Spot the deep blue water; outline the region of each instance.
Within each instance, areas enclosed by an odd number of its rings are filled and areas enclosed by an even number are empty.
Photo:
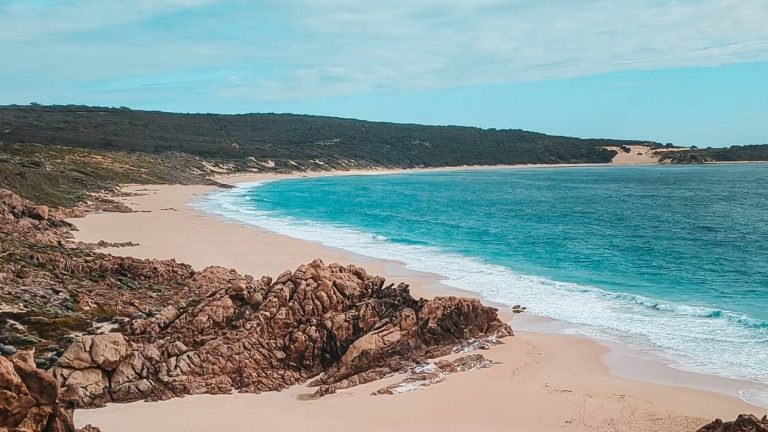
[[[479,293],[497,302],[526,304],[533,312],[579,325],[586,333],[618,340],[663,353],[683,368],[768,384],[768,165],[745,165],[622,167],[590,167],[551,169],[503,169],[290,179],[247,186],[216,194],[200,205],[208,210],[287,234],[377,257],[397,259],[416,270],[430,271],[446,276],[446,283]]]

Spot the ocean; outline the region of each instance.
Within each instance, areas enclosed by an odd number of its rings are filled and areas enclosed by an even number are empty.
[[[530,312],[572,324],[578,333],[618,342],[659,355],[679,369],[737,379],[763,385],[768,384],[768,164],[735,164],[731,165],[481,169],[457,171],[424,171],[415,173],[298,178],[247,184],[210,195],[195,204],[204,210],[284,234],[378,258],[400,260],[410,269],[440,274],[445,284],[474,292],[497,303],[526,305]],[[743,397],[766,407],[768,394],[745,387]]]

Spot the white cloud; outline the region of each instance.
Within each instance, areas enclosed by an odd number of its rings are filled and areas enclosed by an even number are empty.
[[[393,64],[403,69],[392,84],[436,87],[482,83],[567,78],[619,70],[707,66],[768,59],[768,2],[761,0],[698,0],[676,1],[639,0],[609,1],[600,0],[522,1],[388,1],[368,2],[363,7],[357,1],[296,1],[303,13],[298,17],[316,37],[327,38],[336,47],[324,60],[334,66],[361,69]]]
[[[0,3],[0,43],[25,41],[33,38],[48,37],[54,38],[61,35],[85,32],[138,22],[160,14],[212,4],[214,0],[133,0],[129,1],[117,0],[58,0],[53,2],[29,0],[25,1],[8,1],[4,8]]]
[[[342,95],[383,88],[428,89],[492,83],[561,79],[618,71],[695,67],[768,60],[768,0],[392,0],[364,1],[342,0],[270,0],[266,2],[187,0],[148,1],[70,0],[37,7],[34,2],[12,2],[0,11],[0,49],[13,60],[0,78],[6,80],[20,74],[39,75],[41,80],[59,77],[63,86],[83,88],[96,81],[100,90],[111,87],[122,93],[154,83],[166,83],[178,76],[198,75],[215,96],[259,101]],[[215,5],[216,15],[183,17],[166,25],[144,26],[147,22],[181,11],[203,9]],[[101,35],[91,39],[83,38],[92,32]]]

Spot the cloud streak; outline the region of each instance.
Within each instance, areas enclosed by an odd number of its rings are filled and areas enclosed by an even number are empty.
[[[30,99],[52,93],[64,98],[80,95],[107,100],[111,94],[142,99],[154,86],[176,84],[216,98],[252,102],[331,97],[380,90],[427,90],[485,84],[566,79],[611,72],[711,66],[768,60],[768,2],[761,0],[623,0],[473,0],[384,0],[369,2],[346,0],[221,1],[207,0],[178,0],[154,1],[71,0],[58,2],[0,1],[0,49],[10,61],[0,74],[6,96]]]

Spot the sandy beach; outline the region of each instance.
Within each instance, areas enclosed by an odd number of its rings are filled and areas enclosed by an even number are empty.
[[[282,392],[217,396],[201,395],[154,403],[109,404],[106,408],[75,411],[77,426],[93,423],[107,432],[132,431],[194,431],[221,430],[244,431],[257,428],[281,431],[310,429],[320,431],[343,429],[445,431],[455,430],[590,431],[656,430],[691,431],[716,417],[733,418],[741,412],[762,413],[766,411],[733,397],[734,382],[692,374],[683,373],[584,338],[518,330],[547,327],[546,321],[500,310],[517,334],[483,354],[499,363],[490,368],[449,376],[445,381],[420,391],[391,396],[370,396],[371,391],[384,386],[387,382],[374,382],[316,400],[304,400],[298,396],[311,392],[301,385]],[[71,221],[77,225],[76,239],[85,242],[137,242],[140,246],[105,249],[108,253],[145,258],[175,259],[201,269],[209,265],[220,265],[253,275],[275,275],[319,257],[326,262],[355,263],[394,282],[405,281],[411,285],[414,296],[428,297],[447,294],[472,295],[439,284],[439,275],[412,272],[396,262],[373,259],[276,234],[200,212],[186,205],[191,201],[217,189],[212,186],[129,186],[124,189],[136,195],[119,198],[137,212],[131,213],[97,213]],[[232,183],[280,178],[274,174],[222,178],[222,182]],[[703,389],[718,388],[719,393]]]

